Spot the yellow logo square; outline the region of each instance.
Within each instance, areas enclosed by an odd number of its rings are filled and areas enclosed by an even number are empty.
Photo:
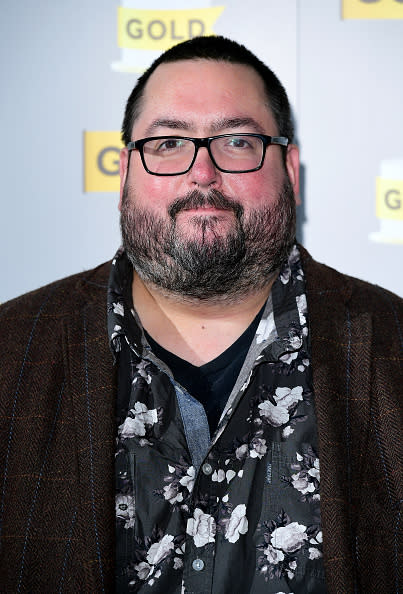
[[[376,182],[376,216],[381,219],[386,219],[403,220],[403,180],[396,180],[377,177]]]
[[[119,159],[120,151],[123,146],[120,132],[114,131],[84,131],[84,192],[118,192],[120,187],[119,168]]]
[[[403,19],[403,0],[342,0],[342,15],[343,19]]]

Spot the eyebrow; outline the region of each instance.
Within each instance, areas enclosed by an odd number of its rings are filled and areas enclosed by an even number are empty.
[[[175,130],[188,130],[192,128],[192,122],[181,120],[165,118],[156,119],[146,128],[145,133],[148,135],[156,129],[161,127],[165,128],[169,128]]]
[[[265,130],[253,117],[246,117],[220,118],[211,123],[210,128],[210,135],[224,130],[240,128],[248,128],[254,132],[261,133],[265,133]],[[145,133],[147,136],[155,130],[159,128],[168,128],[172,130],[177,130],[188,131],[196,127],[193,121],[189,121],[167,118],[157,118],[146,128]]]
[[[239,128],[243,127],[251,129],[256,132],[261,133],[266,133],[262,127],[254,118],[250,117],[236,117],[234,118],[223,118],[216,121],[212,123],[211,128],[211,132],[219,132],[226,129]]]

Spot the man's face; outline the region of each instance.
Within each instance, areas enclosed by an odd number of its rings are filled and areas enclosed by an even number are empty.
[[[268,146],[263,167],[259,171],[239,174],[223,173],[215,168],[205,148],[200,148],[194,165],[186,174],[169,177],[152,176],[144,170],[138,151],[132,151],[129,170],[127,149],[122,150],[121,165],[122,231],[125,246],[140,276],[167,289],[184,291],[200,298],[208,298],[214,287],[205,286],[208,276],[221,293],[236,285],[236,276],[245,277],[246,269],[264,269],[264,276],[277,267],[294,235],[294,204],[293,191],[298,190],[298,153],[296,147],[289,147],[285,169],[280,146]],[[230,133],[252,132],[278,136],[278,131],[266,98],[262,81],[253,69],[246,66],[206,60],[192,60],[159,65],[146,85],[139,116],[133,127],[132,138],[137,139],[152,136],[173,135],[199,137]],[[179,266],[187,278],[186,282],[179,283],[178,275],[172,274],[172,269]],[[160,269],[157,275],[150,274],[149,266],[152,259]],[[233,290],[233,294],[242,292],[251,283],[243,278],[243,289]],[[228,283],[219,275],[226,270]],[[171,273],[159,279],[169,267]],[[204,280],[200,285],[200,274]]]

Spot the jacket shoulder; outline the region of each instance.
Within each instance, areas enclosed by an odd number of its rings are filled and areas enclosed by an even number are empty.
[[[106,324],[106,302],[107,286],[110,264],[103,264],[91,270],[64,278],[7,302],[0,307],[0,350],[2,354],[2,364],[0,368],[0,390],[8,398],[15,388],[18,376],[24,368],[24,386],[34,385],[42,386],[52,377],[52,373],[62,378],[66,344],[70,344],[69,348],[76,349],[82,339],[81,335],[73,335],[78,322],[84,313],[92,319],[93,336],[107,335]]]
[[[300,247],[304,269],[307,281],[307,292],[311,299],[328,297],[328,304],[334,302],[338,303],[340,299],[349,307],[368,313],[383,315],[385,311],[395,310],[403,322],[403,299],[394,293],[379,286],[343,273],[314,260],[304,248]]]
[[[110,264],[106,263],[91,270],[73,275],[59,280],[9,301],[0,306],[0,349],[3,355],[3,361],[18,361],[28,349],[32,356],[35,349],[40,353],[45,348],[60,348],[63,323],[69,325],[86,307],[90,308],[97,320],[106,320],[106,298]]]
[[[12,320],[19,321],[34,316],[46,309],[48,316],[51,312],[60,317],[71,313],[96,298],[99,293],[105,294],[107,287],[110,268],[110,262],[106,262],[92,269],[63,278],[15,298],[0,305],[0,326]]]

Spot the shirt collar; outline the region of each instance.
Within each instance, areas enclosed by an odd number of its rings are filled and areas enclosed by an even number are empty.
[[[122,340],[126,340],[131,348],[137,356],[141,356],[142,348],[142,328],[133,307],[132,294],[133,267],[128,258],[126,253],[121,246],[117,252],[112,262],[108,285],[107,302],[107,316],[108,334],[112,351],[115,355],[122,349]]]

